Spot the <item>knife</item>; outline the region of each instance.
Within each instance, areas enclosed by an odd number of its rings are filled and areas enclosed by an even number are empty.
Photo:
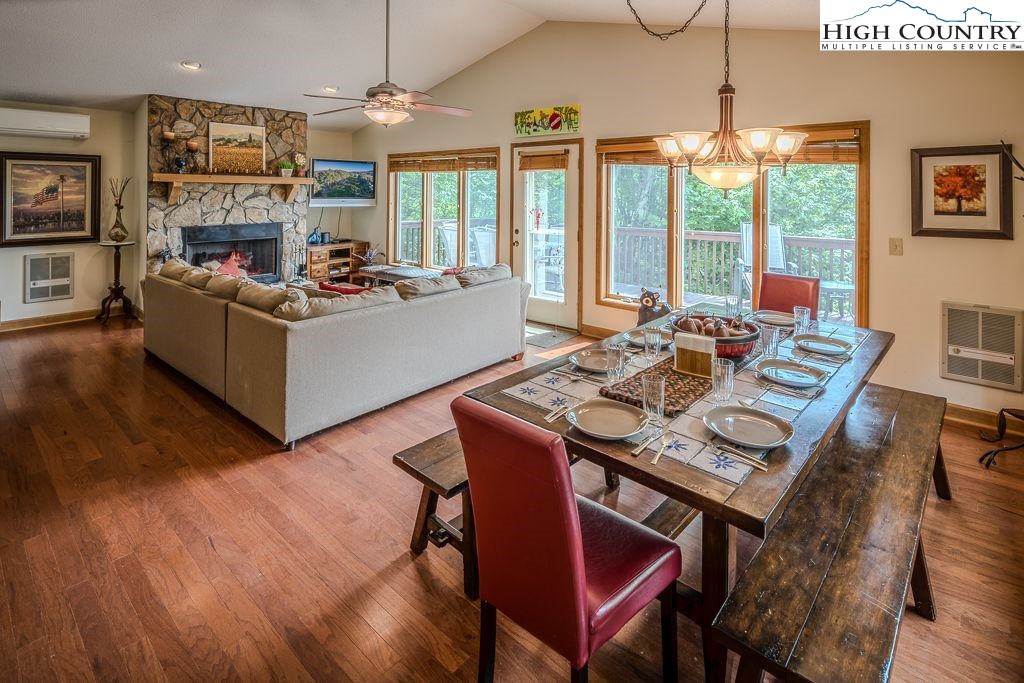
[[[631,455],[638,456],[657,438],[663,434],[663,430],[658,430],[648,438],[642,440],[639,445],[630,451]]]
[[[767,472],[769,467],[761,460],[739,450],[723,444],[713,444],[718,451],[755,468],[761,471]]]

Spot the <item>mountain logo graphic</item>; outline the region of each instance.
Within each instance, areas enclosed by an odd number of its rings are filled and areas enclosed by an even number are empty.
[[[895,0],[891,2],[872,6],[857,14],[841,19],[835,20],[834,23],[845,23],[866,18],[875,20],[885,19],[885,15],[895,11],[905,10],[915,11],[921,14],[921,20],[932,20],[950,24],[979,23],[1018,23],[1007,20],[994,18],[993,13],[974,6],[966,7],[959,16],[950,18],[940,16],[929,9],[905,0]]]

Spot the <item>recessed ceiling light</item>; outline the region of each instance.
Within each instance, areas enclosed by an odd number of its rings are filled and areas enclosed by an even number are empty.
[[[323,92],[329,94],[336,94],[340,89],[336,86],[324,86],[322,89]]]
[[[183,61],[179,64],[182,68],[190,71],[197,71],[202,68],[202,64],[198,62],[192,61]]]

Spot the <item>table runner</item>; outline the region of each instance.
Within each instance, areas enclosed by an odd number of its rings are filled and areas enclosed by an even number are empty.
[[[638,407],[643,408],[643,377],[652,374],[659,374],[665,376],[665,415],[674,416],[684,412],[691,406],[710,392],[712,388],[711,378],[696,377],[678,373],[673,370],[674,358],[670,357],[615,384],[600,388],[600,395]]]

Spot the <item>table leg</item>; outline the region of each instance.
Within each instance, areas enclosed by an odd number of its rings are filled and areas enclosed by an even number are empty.
[[[704,514],[702,521],[702,634],[705,674],[705,680],[709,682],[722,683],[727,679],[727,649],[713,640],[711,632],[711,623],[727,597],[735,578],[736,564],[736,530],[725,522]]]
[[[933,470],[933,475],[934,485],[938,496],[944,500],[951,500],[952,496],[951,489],[943,458],[942,450],[940,445],[937,450],[936,458]]]
[[[95,316],[95,320],[105,323],[108,321],[111,313],[111,306],[114,301],[114,295],[112,289],[111,292],[105,297],[101,303],[100,313]]]

